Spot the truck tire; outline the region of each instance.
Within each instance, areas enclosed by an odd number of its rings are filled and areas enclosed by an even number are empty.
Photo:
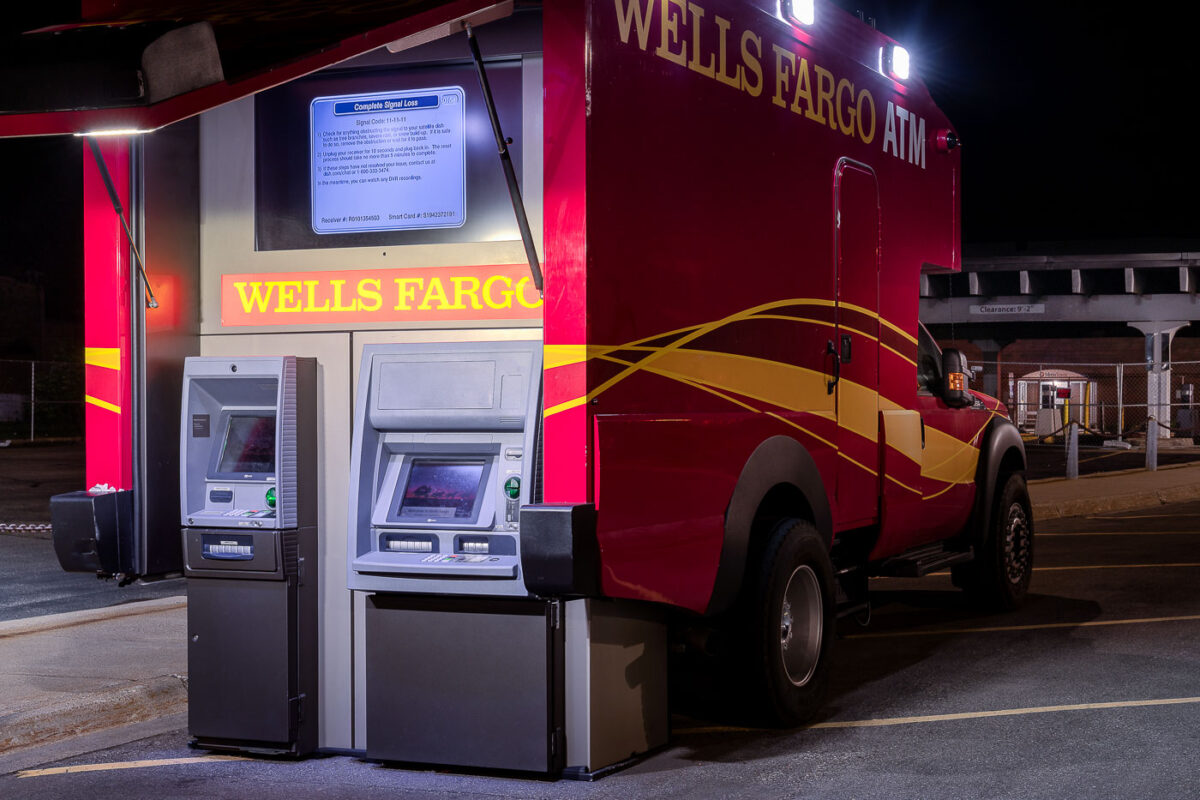
[[[767,723],[789,727],[797,726],[808,720],[823,704],[827,690],[835,620],[834,575],[826,545],[812,524],[804,520],[786,518],[775,527],[765,548],[754,590],[750,624],[753,639],[752,686],[758,692],[760,709]]]
[[[997,494],[995,503],[988,520],[988,527],[973,562],[952,567],[952,580],[978,605],[988,610],[1003,611],[1016,610],[1023,602],[1028,592],[1033,566],[1033,520],[1029,497],[1024,476],[1016,472],[1007,476]]]

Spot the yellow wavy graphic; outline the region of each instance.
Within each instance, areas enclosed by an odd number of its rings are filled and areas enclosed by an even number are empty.
[[[569,366],[599,358],[624,368],[585,395],[544,409],[545,418],[585,404],[640,370],[707,392],[753,413],[764,413],[835,449],[840,457],[876,477],[878,472],[845,454],[831,442],[781,415],[755,407],[747,399],[790,411],[810,413],[839,422],[839,426],[871,442],[878,442],[879,410],[906,410],[869,388],[844,379],[838,385],[839,408],[835,415],[834,397],[826,391],[826,374],[791,364],[737,354],[686,348],[688,343],[725,326],[750,318],[775,319],[833,327],[833,322],[768,313],[780,308],[799,305],[833,307],[834,301],[802,298],[778,301],[750,308],[716,321],[649,336],[621,345],[544,345],[545,369]],[[979,453],[974,444],[983,426],[968,443],[928,426],[925,447],[910,437],[886,442],[890,447],[921,466],[922,477],[947,485],[938,492],[923,497],[930,500],[958,484],[973,482]],[[851,304],[841,305],[873,318],[914,344],[917,339],[875,313]],[[630,351],[646,353],[645,357],[635,362],[611,354]],[[916,495],[923,493],[887,475],[888,480]],[[678,337],[666,345],[652,346],[645,344],[670,336]],[[879,342],[881,346],[911,364],[913,360]],[[879,340],[865,331],[849,328],[873,340]],[[992,408],[984,427],[996,412]]]

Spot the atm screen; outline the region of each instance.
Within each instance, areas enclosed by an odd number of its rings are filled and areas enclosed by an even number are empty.
[[[262,473],[273,474],[275,470],[276,419],[274,415],[244,415],[234,414],[229,417],[217,472],[226,474],[241,473]]]
[[[412,461],[407,483],[396,516],[401,518],[424,517],[438,517],[464,519],[471,518],[484,476],[485,461],[424,460]]]

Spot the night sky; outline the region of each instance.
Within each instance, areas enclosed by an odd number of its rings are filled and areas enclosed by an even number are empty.
[[[972,245],[991,242],[1088,241],[1199,238],[1196,182],[1200,177],[1200,163],[1193,120],[1199,15],[1194,4],[1106,4],[1056,1],[987,3],[883,0],[838,3],[876,18],[878,28],[909,48],[916,68],[963,138],[963,230],[968,256]]]
[[[1194,184],[1200,177],[1200,156],[1189,110],[1195,98],[1197,14],[1132,6],[1117,14],[1098,4],[1077,2],[975,4],[945,0],[838,0],[846,10],[860,10],[912,52],[915,66],[963,139],[963,225],[967,253],[993,242],[1037,249],[1036,242],[1073,242],[1092,250],[1115,250],[1138,240],[1196,240],[1200,205]],[[81,159],[77,140],[0,141],[0,209],[6,234],[0,256],[0,275],[40,277],[47,287],[47,315],[52,318],[80,314],[79,174]],[[27,20],[9,20],[7,26],[28,24]]]

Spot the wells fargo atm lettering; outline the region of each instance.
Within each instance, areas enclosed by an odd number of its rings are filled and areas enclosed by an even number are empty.
[[[769,98],[774,105],[867,145],[877,141],[882,128],[882,152],[925,169],[925,120],[888,100],[885,112],[878,108],[872,91],[799,54],[793,41],[783,45],[767,41],[750,29],[737,30],[729,19],[707,12],[703,6],[687,0],[613,0],[620,41],[754,97]]]
[[[226,275],[222,277],[222,326],[384,322],[414,320],[538,319],[541,315],[542,299],[533,285],[525,265],[510,265],[495,267],[468,267]]]

